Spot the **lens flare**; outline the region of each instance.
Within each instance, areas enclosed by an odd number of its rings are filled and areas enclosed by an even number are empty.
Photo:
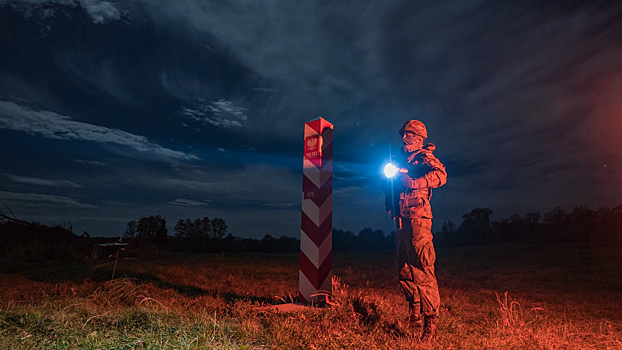
[[[390,163],[389,163],[385,166],[384,171],[384,173],[387,178],[391,178],[392,177],[397,173],[399,169],[392,164]]]

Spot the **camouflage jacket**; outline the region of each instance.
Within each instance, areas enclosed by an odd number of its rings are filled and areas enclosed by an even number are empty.
[[[399,216],[406,218],[425,218],[432,219],[432,214],[430,202],[432,192],[432,188],[436,188],[445,184],[447,180],[447,174],[444,165],[432,154],[436,147],[432,144],[428,144],[415,152],[402,152],[398,155],[397,166],[408,170],[408,173],[400,173],[386,183],[386,197],[385,202],[387,210],[391,212],[394,217]]]

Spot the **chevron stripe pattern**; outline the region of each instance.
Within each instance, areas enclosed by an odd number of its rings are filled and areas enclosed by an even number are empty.
[[[332,264],[332,213],[333,153],[333,125],[324,119],[319,118],[305,123],[305,146],[303,166],[303,178],[300,267],[299,276],[299,301],[306,303],[320,303],[326,301],[326,295],[331,292]]]

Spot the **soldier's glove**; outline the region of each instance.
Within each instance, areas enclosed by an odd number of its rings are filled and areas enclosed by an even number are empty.
[[[403,174],[400,178],[402,184],[405,188],[418,189],[422,188],[426,188],[428,187],[428,183],[426,179],[422,177],[413,179],[409,176],[405,174]]]

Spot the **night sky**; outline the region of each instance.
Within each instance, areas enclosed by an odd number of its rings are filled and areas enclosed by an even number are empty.
[[[478,206],[492,208],[496,221],[515,213],[546,212],[557,206],[570,210],[577,205],[613,207],[622,203],[622,2],[530,1],[322,1],[75,0],[0,0],[0,209],[6,213],[8,205],[19,219],[72,226],[75,233],[105,236],[121,236],[128,221],[155,214],[166,216],[170,233],[179,218],[222,217],[228,222],[230,232],[240,237],[299,236],[304,123],[321,116],[334,124],[334,227],[357,232],[366,227],[392,231],[392,223],[385,211],[379,169],[401,140],[397,132],[406,119],[421,119],[428,127],[429,139],[437,145],[436,156],[448,167],[448,184],[433,193],[434,231],[447,219],[459,224],[463,214]]]

